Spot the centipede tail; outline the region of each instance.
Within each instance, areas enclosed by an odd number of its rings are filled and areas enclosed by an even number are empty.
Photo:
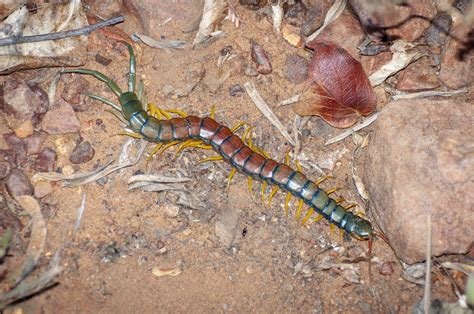
[[[142,136],[147,141],[166,144],[176,141],[181,142],[189,140],[199,140],[207,144],[237,171],[256,180],[262,181],[286,191],[301,200],[315,212],[320,214],[332,224],[350,234],[362,239],[371,240],[375,233],[370,222],[347,210],[339,204],[322,189],[318,187],[319,182],[310,181],[302,172],[293,169],[287,165],[266,157],[248,145],[239,136],[235,134],[227,127],[208,117],[202,118],[195,116],[180,117],[169,119],[159,119],[147,113],[134,91],[135,81],[135,59],[130,45],[126,44],[129,48],[131,55],[129,83],[129,91],[122,92],[116,83],[100,72],[84,69],[77,69],[64,71],[91,75],[106,83],[113,92],[118,95],[122,115],[132,130]],[[111,105],[112,101],[95,98]]]

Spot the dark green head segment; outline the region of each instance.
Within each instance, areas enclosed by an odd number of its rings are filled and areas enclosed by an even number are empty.
[[[351,212],[347,212],[342,222],[341,223],[341,227],[347,232],[357,238],[364,239],[369,239],[374,236],[374,231],[372,226],[369,221],[362,218]]]

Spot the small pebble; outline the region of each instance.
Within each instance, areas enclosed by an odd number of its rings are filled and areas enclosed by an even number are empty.
[[[54,170],[56,159],[56,153],[53,149],[49,148],[44,148],[37,157],[35,165],[35,169],[40,172],[51,172]]]
[[[42,198],[52,192],[53,188],[50,182],[46,181],[38,181],[34,186],[34,196],[38,198]]]
[[[96,54],[95,57],[95,61],[100,64],[104,66],[108,66],[112,61],[112,59],[108,58],[105,57],[99,54]]]
[[[184,236],[190,236],[192,234],[192,230],[189,228],[185,228],[187,229],[184,229],[182,233],[183,233]]]
[[[229,87],[229,92],[230,96],[239,96],[243,94],[244,93],[244,89],[238,84],[236,84]]]
[[[32,118],[35,113],[45,113],[49,107],[49,101],[46,92],[34,83],[12,79],[8,79],[3,85],[3,103],[4,101],[3,109],[6,113],[11,114],[18,118]]]
[[[295,84],[299,84],[303,82],[307,79],[308,73],[308,63],[306,59],[298,55],[288,55],[285,61],[284,73],[287,80]]]
[[[379,273],[382,275],[387,276],[392,275],[394,272],[394,263],[392,262],[386,262],[382,263],[379,269]]]
[[[0,180],[3,179],[9,175],[11,171],[12,165],[7,161],[0,161]]]
[[[263,75],[268,74],[272,72],[272,66],[269,58],[267,54],[262,45],[259,44],[252,40],[251,45],[251,56],[252,60],[256,63],[258,73],[265,74]]]
[[[77,117],[72,107],[68,103],[61,99],[60,99],[56,108],[50,110],[45,114],[41,124],[43,130],[50,134],[61,134],[79,132],[81,127],[80,122]]]
[[[257,10],[263,7],[267,4],[267,0],[239,0],[239,2],[241,5],[246,7],[252,10]]]
[[[82,142],[75,147],[70,157],[69,158],[70,161],[75,164],[79,164],[84,163],[89,161],[94,157],[95,151],[90,142],[86,141]]]
[[[177,206],[173,205],[169,205],[169,206],[164,207],[164,211],[167,217],[174,218],[178,216],[180,211],[180,208]]]
[[[291,25],[299,27],[302,25],[307,9],[305,5],[302,1],[298,1],[294,3],[289,5],[284,4],[284,10],[285,14],[284,16],[285,22],[286,22]]]
[[[10,173],[6,179],[5,184],[8,191],[12,197],[23,195],[33,195],[33,187],[29,179],[24,172],[19,169],[15,168]]]
[[[36,155],[40,153],[42,144],[43,144],[47,137],[45,133],[41,132],[40,132],[27,137],[23,139],[23,141],[26,145],[26,150],[28,155]]]
[[[14,130],[14,133],[20,138],[24,138],[29,136],[33,134],[34,131],[33,126],[31,119],[28,119],[24,121]]]
[[[72,166],[70,165],[65,165],[62,169],[62,174],[66,175],[70,175],[74,174],[75,171],[74,170]]]
[[[283,285],[283,289],[289,292],[291,292],[295,289],[294,288],[290,283],[286,282]]]

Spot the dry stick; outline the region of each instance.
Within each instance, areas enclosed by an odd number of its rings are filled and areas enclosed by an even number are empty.
[[[424,290],[423,305],[424,314],[428,314],[430,312],[431,302],[431,252],[432,241],[431,218],[431,214],[429,214],[427,218],[427,240],[426,255],[427,261],[426,259],[425,282]]]
[[[124,21],[124,16],[118,16],[113,18],[99,22],[95,24],[91,25],[78,29],[68,31],[52,33],[36,35],[28,36],[16,36],[0,39],[0,46],[6,46],[25,43],[39,42],[42,41],[55,40],[84,35],[86,35],[95,30],[101,28],[113,25],[120,23]]]

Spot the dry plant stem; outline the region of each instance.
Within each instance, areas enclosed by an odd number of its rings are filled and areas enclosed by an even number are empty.
[[[372,123],[376,120],[379,114],[380,113],[376,113],[371,116],[360,123],[357,124],[340,134],[328,140],[325,144],[325,146],[338,142],[349,136],[363,128],[366,127]]]
[[[0,39],[0,46],[6,46],[25,43],[39,42],[42,41],[55,40],[86,35],[87,35],[93,31],[101,28],[113,25],[120,23],[124,21],[124,16],[118,16],[113,18],[91,25],[78,29],[68,31],[37,35],[27,36],[20,37],[16,36]]]
[[[460,94],[467,93],[469,89],[465,88],[449,91],[427,91],[408,93],[402,93],[393,95],[390,97],[394,100],[405,99],[414,99],[430,97],[438,96],[443,97],[449,97]]]
[[[291,145],[295,146],[296,144],[293,138],[289,135],[287,131],[280,121],[259,94],[252,82],[247,82],[243,84],[246,91],[250,97],[257,107],[265,116],[280,132],[284,137]]]
[[[323,25],[317,30],[307,38],[306,42],[309,42],[315,39],[329,24],[335,20],[341,15],[345,8],[347,3],[347,0],[336,0],[333,5],[328,11],[325,18]]]

